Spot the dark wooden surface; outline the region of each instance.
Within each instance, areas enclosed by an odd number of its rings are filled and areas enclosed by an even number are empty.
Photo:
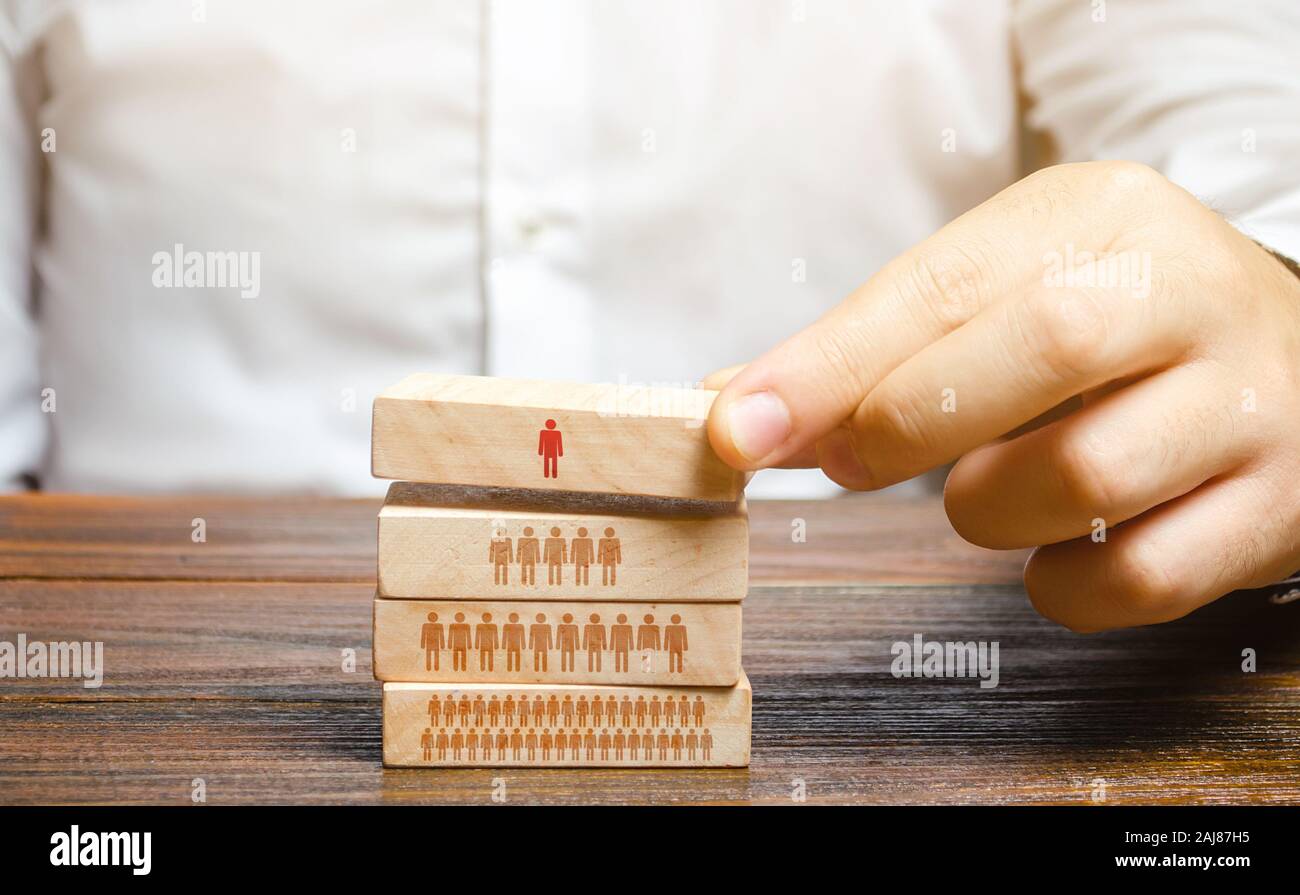
[[[66,681],[0,679],[0,803],[189,803],[194,779],[203,778],[209,803],[488,802],[501,776],[510,802],[764,802],[788,804],[801,779],[809,802],[1063,802],[1087,805],[1104,780],[1106,802],[1300,802],[1300,604],[1273,606],[1259,592],[1235,595],[1170,626],[1078,637],[1036,617],[1018,584],[1024,553],[996,554],[963,544],[948,528],[937,500],[876,496],[815,503],[755,503],[752,507],[752,589],[745,606],[744,662],[755,689],[753,767],[738,771],[392,770],[380,767],[380,686],[369,677],[376,502],[188,497],[122,499],[54,496],[0,498],[0,639],[104,640],[107,679],[99,691]],[[896,679],[890,674],[891,644],[918,633],[935,640],[999,641],[1000,685],[986,691],[972,679]],[[1241,651],[1257,650],[1258,672],[1242,673]],[[195,517],[207,520],[207,543],[190,541]],[[806,520],[807,543],[790,541],[794,519]],[[356,650],[356,671],[342,670],[342,650]]]

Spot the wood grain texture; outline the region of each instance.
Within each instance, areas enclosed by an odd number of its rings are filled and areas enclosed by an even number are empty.
[[[380,394],[373,403],[372,472],[376,477],[421,482],[639,495],[734,502],[743,491],[744,475],[723,464],[710,448],[704,423],[716,392],[693,389],[648,388],[466,376],[415,374]],[[545,462],[559,439],[553,464]]]
[[[288,497],[273,499],[203,495],[132,498],[85,495],[24,494],[0,497],[0,577],[300,581],[376,581],[375,515],[380,511],[380,500],[328,500]],[[882,493],[851,495],[827,501],[766,501],[750,503],[750,579],[755,584],[916,583],[1019,583],[1027,551],[991,551],[965,543],[951,530],[938,497],[912,498]],[[207,541],[192,542],[192,519],[200,517],[207,521]],[[792,541],[793,525],[801,520],[807,536],[803,544]]]
[[[372,534],[377,502],[297,501],[304,521],[295,527],[281,502],[224,499],[228,524],[244,519],[267,541],[259,553],[251,535],[168,552],[158,546],[175,519],[187,520],[189,498],[128,499],[65,497],[21,496],[0,503],[0,638],[103,639],[108,670],[103,688],[91,692],[67,681],[0,680],[0,803],[190,803],[193,779],[205,780],[209,803],[491,803],[494,778],[506,777],[510,803],[788,803],[800,779],[810,803],[1091,803],[1095,780],[1104,780],[1108,803],[1300,803],[1300,603],[1272,606],[1260,591],[1233,595],[1169,625],[1080,637],[1038,618],[1017,582],[1021,557],[966,548],[946,530],[938,503],[875,496],[814,504],[751,505],[753,575],[800,583],[754,587],[745,604],[744,664],[754,687],[752,766],[731,770],[537,769],[437,771],[381,768],[381,685],[371,678],[370,629],[374,590],[372,541],[370,574],[339,582],[309,580],[295,556],[304,532],[317,533],[306,553],[323,557]],[[918,633],[935,640],[999,640],[1001,683],[984,691],[973,680],[893,678],[890,645]],[[190,555],[206,575],[283,579],[180,581],[174,556]],[[877,566],[883,579],[908,585],[815,586],[833,574],[848,582],[868,580]],[[789,540],[791,515],[806,518],[809,540],[798,546]],[[1242,672],[1241,650],[1257,650],[1258,671]],[[355,650],[356,667],[343,671],[344,650]]]
[[[375,677],[384,681],[441,682],[731,686],[740,678],[741,610],[739,603],[721,604],[463,601],[375,600],[374,647]],[[489,636],[495,648],[487,650]]]
[[[546,600],[653,600],[734,602],[743,599],[748,585],[748,515],[744,501],[732,504],[609,499],[602,497],[563,498],[548,492],[505,492],[395,483],[380,513],[378,527],[378,574],[380,594],[388,597],[458,599],[491,598]]]
[[[745,767],[750,761],[751,686],[744,676],[734,686],[693,688],[543,685],[388,683],[383,684],[383,747],[385,767],[425,767],[710,768]],[[521,706],[521,718],[511,706]]]

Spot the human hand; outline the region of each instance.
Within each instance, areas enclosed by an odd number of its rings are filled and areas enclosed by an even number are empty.
[[[842,487],[880,489],[956,459],[943,495],[948,516],[960,536],[991,548],[1036,547],[1025,569],[1025,586],[1038,612],[1079,632],[1173,620],[1238,587],[1264,587],[1300,565],[1300,278],[1185,192],[1145,166],[1121,161],[1050,167],[1008,188],[890,263],[824,318],[742,368],[720,371],[705,386],[722,389],[707,422],[714,450],[734,467],[818,466]]]

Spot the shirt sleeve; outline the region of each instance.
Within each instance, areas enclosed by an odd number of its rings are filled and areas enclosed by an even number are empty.
[[[14,18],[6,7],[0,5],[0,491],[21,489],[27,478],[34,475],[47,440],[39,377],[38,332],[34,321],[32,260],[40,189],[40,134],[35,126],[35,111],[40,93],[39,67],[30,47],[25,46]]]
[[[1280,255],[1300,261],[1300,126],[1300,5],[1293,0],[1254,0],[1245,4],[1214,0],[1109,0],[1018,0],[1013,20],[1024,92],[1029,102],[1027,124],[1049,136],[1059,161],[1123,159],[1146,163],[1189,191],[1248,236]]]

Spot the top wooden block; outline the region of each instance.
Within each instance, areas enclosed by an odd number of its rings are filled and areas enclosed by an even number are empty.
[[[710,448],[704,423],[716,391],[535,381],[487,377],[415,374],[379,395],[373,405],[372,472],[376,477],[419,482],[651,496],[726,502],[736,502],[744,489],[745,475],[725,465]]]

